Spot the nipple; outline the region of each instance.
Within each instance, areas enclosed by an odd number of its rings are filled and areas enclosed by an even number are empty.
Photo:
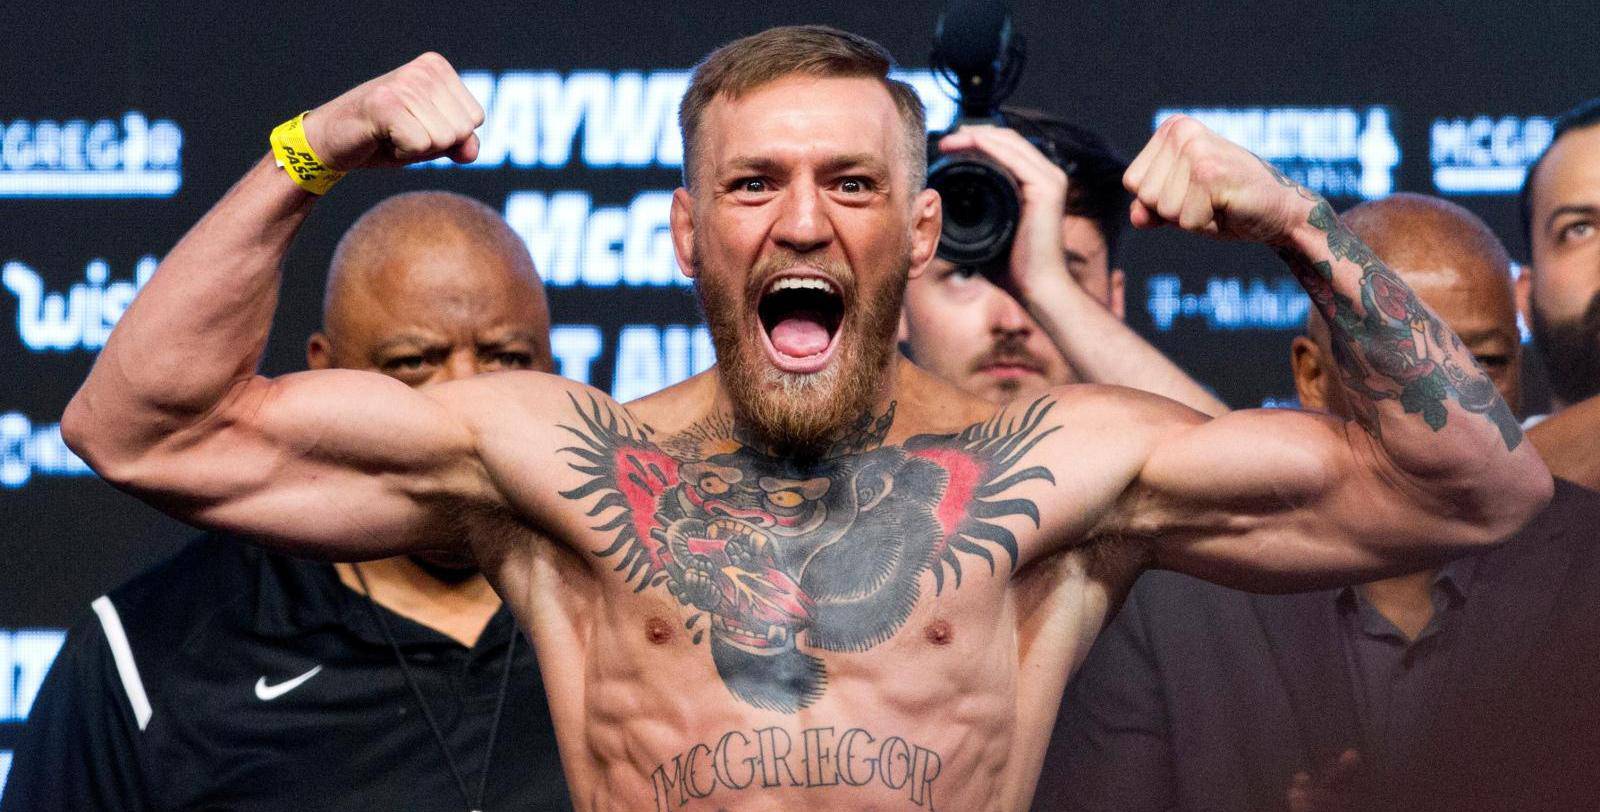
[[[671,641],[674,635],[673,625],[661,618],[652,616],[646,621],[645,632],[647,640],[654,644],[663,644]]]

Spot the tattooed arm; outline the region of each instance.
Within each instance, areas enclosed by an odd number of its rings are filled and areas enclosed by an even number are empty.
[[[1131,219],[1140,228],[1170,223],[1200,234],[1267,243],[1289,264],[1330,326],[1341,380],[1357,418],[1352,423],[1292,412],[1236,412],[1208,423],[1154,402],[1137,407],[1156,430],[1146,460],[1112,523],[1120,532],[1164,541],[1152,545],[1156,563],[1236,585],[1261,588],[1292,588],[1422,568],[1474,544],[1491,543],[1513,532],[1549,498],[1550,477],[1490,381],[1455,334],[1317,198],[1250,154],[1183,116],[1165,122],[1127,172],[1126,183],[1136,197]]]

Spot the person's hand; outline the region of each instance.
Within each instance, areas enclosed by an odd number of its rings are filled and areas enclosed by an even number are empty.
[[[1017,182],[1020,201],[1019,223],[1011,254],[1008,280],[995,280],[1013,289],[1025,303],[1037,288],[1058,278],[1075,285],[1068,272],[1062,242],[1062,226],[1068,190],[1068,179],[1066,173],[1016,131],[990,125],[967,125],[942,138],[938,144],[942,153],[976,152],[1002,168]]]
[[[1296,773],[1286,794],[1286,800],[1291,812],[1341,812],[1355,808],[1354,787],[1354,777],[1360,764],[1360,755],[1355,749],[1346,749],[1338,758],[1320,777],[1314,779],[1308,772],[1303,771]]]
[[[484,112],[445,58],[431,51],[388,73],[360,85],[308,113],[304,121],[305,136],[317,156],[330,168],[343,171],[369,166],[399,166],[447,155],[459,164],[475,160],[480,145],[474,131],[484,120]]]
[[[1131,222],[1141,229],[1173,224],[1187,231],[1224,239],[1249,241],[1277,245],[1287,243],[1295,229],[1305,223],[1317,197],[1253,154],[1218,135],[1193,118],[1178,114],[1164,121],[1124,174],[1124,185],[1135,197],[1130,213]]]

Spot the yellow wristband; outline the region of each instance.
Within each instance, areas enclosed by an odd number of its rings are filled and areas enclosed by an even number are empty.
[[[270,143],[277,165],[285,169],[296,184],[312,194],[323,195],[346,174],[325,165],[315,154],[305,136],[303,122],[306,113],[302,113],[278,126],[271,132]]]

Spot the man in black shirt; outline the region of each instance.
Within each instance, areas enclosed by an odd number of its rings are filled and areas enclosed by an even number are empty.
[[[1352,587],[1291,595],[1249,595],[1169,572],[1146,573],[1091,652],[1066,694],[1035,802],[1040,810],[1555,810],[1600,808],[1592,767],[1600,756],[1600,648],[1592,629],[1600,610],[1600,495],[1558,479],[1552,503],[1504,545],[1434,569]],[[1349,211],[1342,219],[1452,327],[1509,404],[1519,400],[1520,352],[1507,255],[1484,223],[1454,204],[1414,195],[1399,195]],[[1325,325],[1315,317],[1306,337],[1296,338],[1292,363],[1303,406],[1347,413]]]
[[[238,539],[208,533],[162,565],[92,603],[93,613],[73,630],[33,706],[0,809],[6,811],[103,809],[427,809],[570,809],[535,653],[472,562],[433,553],[354,565],[302,561],[271,553]],[[389,199],[361,218],[342,239],[330,267],[322,331],[308,341],[309,366],[378,370],[417,386],[498,369],[552,369],[546,303],[526,248],[494,211],[472,200],[442,193],[413,193]]]

